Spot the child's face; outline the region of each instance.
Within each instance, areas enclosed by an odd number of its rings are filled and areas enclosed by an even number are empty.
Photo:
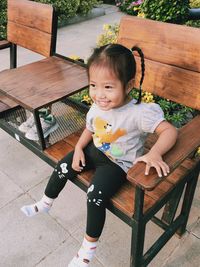
[[[125,89],[123,87],[121,82],[116,76],[116,75],[107,68],[102,66],[91,66],[89,70],[89,85],[90,83],[89,92],[90,96],[97,106],[101,109],[106,111],[124,105],[127,93]]]

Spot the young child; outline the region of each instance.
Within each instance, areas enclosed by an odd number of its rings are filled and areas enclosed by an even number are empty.
[[[129,168],[138,161],[142,161],[146,163],[145,173],[147,176],[151,167],[155,168],[159,177],[166,176],[170,171],[168,166],[162,159],[162,155],[170,149],[175,143],[177,136],[176,129],[165,120],[161,109],[157,104],[151,103],[141,103],[141,87],[144,77],[144,57],[141,49],[135,46],[130,50],[119,44],[110,44],[95,49],[88,62],[89,92],[90,96],[94,102],[87,115],[86,126],[73,152],[64,157],[57,165],[46,187],[44,195],[40,201],[32,205],[22,207],[21,210],[28,216],[33,216],[41,212],[48,212],[61,191],[64,187],[68,179],[73,180],[77,174],[85,170],[95,169],[95,173],[87,193],[87,218],[86,233],[81,247],[77,254],[68,265],[68,267],[87,267],[95,253],[97,242],[103,230],[106,214],[106,206],[110,199],[120,188],[126,180],[126,174]],[[142,76],[140,82],[140,92],[138,100],[128,98],[128,95],[133,88],[136,71],[136,63],[134,58],[133,51],[137,51],[141,58],[141,62]],[[142,156],[144,143],[146,135],[155,132],[158,136],[158,140],[148,153]]]

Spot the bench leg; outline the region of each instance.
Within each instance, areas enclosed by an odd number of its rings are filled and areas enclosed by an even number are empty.
[[[143,255],[144,244],[145,230],[146,224],[144,223],[143,216],[143,211],[144,195],[144,191],[138,187],[136,187],[135,198],[135,209],[132,227],[131,247],[131,252],[130,267],[142,267]]]
[[[11,44],[10,49],[10,69],[16,68],[17,64],[17,46],[15,44]]]
[[[177,209],[184,189],[184,184],[183,187],[182,185],[177,193],[177,190],[176,190],[172,198],[169,200],[165,206],[162,216],[161,220],[168,225],[170,225],[173,221],[176,214]]]
[[[186,230],[186,228],[190,211],[192,203],[194,196],[195,191],[198,179],[199,173],[198,166],[194,171],[191,178],[188,182],[186,186],[186,188],[183,201],[181,212],[181,215],[184,216],[184,221],[183,223],[177,231],[177,235],[180,237],[183,235]]]

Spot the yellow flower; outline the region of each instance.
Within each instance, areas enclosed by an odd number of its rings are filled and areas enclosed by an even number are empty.
[[[200,156],[200,147],[198,147],[196,154],[197,158],[198,157]]]
[[[80,101],[83,102],[84,102],[90,105],[92,104],[92,100],[89,95],[84,95],[82,100]]]
[[[106,31],[108,31],[110,27],[110,25],[108,24],[104,24],[103,26],[103,30]]]
[[[143,18],[145,18],[145,14],[141,12],[139,12],[137,16]]]
[[[107,33],[108,36],[112,36],[113,34],[114,33],[110,30],[108,30]]]
[[[148,92],[143,92],[142,95],[142,102],[149,103],[154,103],[155,102],[153,94],[152,94]]]
[[[75,55],[70,55],[69,58],[73,60],[79,60],[81,58],[79,56]]]

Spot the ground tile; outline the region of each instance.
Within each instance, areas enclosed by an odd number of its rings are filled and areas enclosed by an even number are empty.
[[[47,267],[45,266],[52,267],[66,267],[67,265],[76,254],[79,249],[81,245],[81,244],[72,237],[69,237],[66,241],[61,244],[52,254],[45,258],[39,263],[35,266],[38,267]],[[103,267],[103,265],[95,258],[94,258],[91,264],[91,267]]]
[[[2,130],[0,130],[1,151],[5,152],[0,154],[0,163],[1,161],[0,169],[12,179],[19,186],[26,191],[40,182],[46,177],[48,176],[53,169],[43,161],[26,148],[19,143],[7,134],[2,132]]]
[[[66,185],[65,187],[58,197],[54,202],[49,214],[71,234],[81,227],[85,229],[86,215],[86,194],[80,189],[69,181]],[[46,179],[40,184],[34,188],[29,191],[29,195],[35,200],[40,200],[44,192],[44,190],[48,181],[48,179]]]
[[[11,201],[15,199],[21,195],[23,194],[23,190],[17,185],[4,173],[0,170],[0,186],[1,190],[0,197],[0,208],[4,206]]]
[[[32,201],[27,196],[23,196],[14,201],[6,206],[0,210],[0,249],[0,266],[9,267],[19,267],[35,266],[36,263],[40,261],[54,250],[64,241],[68,238],[69,234],[47,214],[40,214],[32,218],[27,218],[20,210],[20,208],[24,203]]]
[[[191,267],[189,266],[195,267],[199,267],[200,265],[200,238],[198,238],[192,234],[190,234],[177,248],[174,252],[169,258],[166,263],[161,266],[164,267]],[[200,227],[199,223],[197,227],[198,229],[199,232]]]

